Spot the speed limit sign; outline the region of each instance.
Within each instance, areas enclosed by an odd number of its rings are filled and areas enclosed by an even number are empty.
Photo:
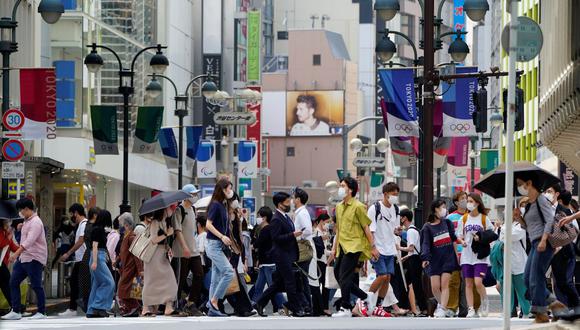
[[[4,126],[7,130],[14,131],[20,130],[24,125],[25,119],[24,115],[21,110],[15,109],[8,109],[4,114],[2,118],[2,121]]]

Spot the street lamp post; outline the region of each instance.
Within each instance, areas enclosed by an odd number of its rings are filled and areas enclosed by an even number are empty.
[[[360,124],[367,121],[376,121],[383,120],[383,118],[378,116],[372,116],[368,117],[365,117],[352,124],[348,125],[347,124],[343,125],[342,132],[342,140],[343,144],[342,157],[342,164],[343,176],[347,176],[348,149],[349,145],[348,136],[349,132],[356,128]]]
[[[139,51],[134,57],[131,64],[130,70],[125,69],[119,56],[114,50],[106,46],[100,45],[94,43],[87,47],[91,47],[91,51],[85,58],[84,63],[89,71],[93,73],[97,73],[104,63],[102,57],[98,54],[97,49],[99,48],[107,50],[113,54],[118,62],[119,70],[119,93],[123,95],[123,143],[123,174],[122,203],[120,206],[120,213],[129,212],[132,210],[129,202],[128,193],[129,133],[130,128],[129,107],[129,98],[134,92],[134,69],[136,61],[141,54],[149,50],[156,49],[156,54],[151,58],[150,65],[154,73],[159,74],[163,73],[169,64],[168,58],[164,55],[162,50],[168,47],[159,45],[147,47]]]
[[[169,81],[173,87],[175,94],[175,109],[174,114],[179,118],[178,135],[178,184],[177,190],[181,189],[183,186],[183,156],[184,154],[183,139],[184,118],[187,116],[188,112],[189,90],[193,83],[201,79],[205,79],[213,77],[213,75],[205,74],[194,77],[188,84],[183,94],[179,94],[177,87],[174,81],[168,77],[160,74],[151,74],[152,79],[146,87],[146,92],[152,97],[156,97],[160,95],[162,91],[162,87],[157,78],[158,77]],[[201,96],[206,97],[212,97],[217,91],[217,87],[213,81],[207,80],[201,87]]]
[[[356,154],[362,151],[364,147],[368,147],[368,157],[374,157],[374,154],[371,152],[375,147],[379,153],[382,154],[386,153],[390,145],[388,140],[385,138],[381,138],[375,143],[368,143],[366,144],[362,142],[362,140],[357,137],[352,139],[349,144],[351,150]],[[369,200],[368,196],[365,198],[363,189],[361,192],[361,201],[364,202]],[[374,166],[370,165],[363,168],[369,171],[369,176],[371,171]],[[364,177],[367,175],[363,173]]]
[[[18,51],[18,43],[16,40],[16,30],[18,23],[16,16],[21,0],[17,0],[12,8],[12,17],[4,17],[0,18],[0,52],[2,55],[2,116],[10,108],[10,55]],[[39,5],[38,10],[45,22],[49,24],[55,24],[64,12],[64,6],[60,0],[42,0]],[[5,186],[6,181],[2,179],[2,199],[8,199],[8,190]],[[2,131],[5,130],[3,123],[2,125]],[[4,138],[1,142],[4,143]]]
[[[442,48],[441,38],[455,34],[457,36],[450,45],[448,51],[455,62],[460,62],[464,60],[470,49],[460,36],[466,33],[461,31],[451,32],[441,34],[442,18],[442,12],[445,1],[440,0],[436,18],[434,0],[419,0],[423,16],[422,22],[424,35],[421,44],[424,51],[423,65],[424,71],[423,76],[418,79],[423,88],[421,97],[422,101],[421,113],[419,118],[420,134],[419,160],[418,164],[419,180],[417,210],[421,211],[421,215],[416,215],[417,227],[421,226],[426,215],[423,209],[431,204],[433,197],[433,116],[435,101],[434,89],[442,78],[435,67],[434,58],[435,51]],[[399,0],[376,0],[374,8],[382,22],[391,20],[400,9]],[[470,18],[481,20],[485,16],[485,12],[489,9],[486,0],[465,0],[464,10]],[[394,51],[388,51],[386,55],[394,56]],[[453,78],[465,78],[455,74]],[[381,59],[387,61],[390,57]]]

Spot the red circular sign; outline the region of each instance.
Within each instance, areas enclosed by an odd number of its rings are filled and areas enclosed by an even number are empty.
[[[21,141],[17,140],[9,140],[4,143],[4,144],[2,148],[2,154],[5,159],[9,161],[18,161],[24,156],[25,150],[24,144]]]
[[[11,131],[16,131],[21,129],[24,125],[25,119],[24,115],[21,110],[15,109],[8,109],[4,114],[2,118],[2,121],[5,128]]]

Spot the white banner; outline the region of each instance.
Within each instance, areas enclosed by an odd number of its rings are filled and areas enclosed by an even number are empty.
[[[258,170],[258,164],[257,145],[255,141],[240,141],[238,145],[238,178],[251,178],[249,179],[257,178]]]

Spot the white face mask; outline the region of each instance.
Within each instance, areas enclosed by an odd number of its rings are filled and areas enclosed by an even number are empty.
[[[188,200],[191,204],[195,204],[199,199],[199,197],[198,196],[194,196],[190,198],[188,198]]]
[[[342,187],[341,186],[338,190],[337,194],[338,198],[343,199],[346,197],[346,189]]]
[[[225,190],[225,195],[227,199],[229,199],[233,198],[234,194],[233,190],[227,190],[226,192]]]
[[[520,211],[523,217],[524,213],[525,215],[525,209],[527,208],[523,207],[520,207]]]
[[[447,209],[445,208],[441,208],[438,212],[438,217],[442,219],[443,218],[447,215]]]
[[[388,198],[389,203],[392,205],[398,204],[399,200],[398,196],[392,195],[391,194]]]
[[[523,185],[521,185],[517,187],[518,193],[523,196],[528,196],[528,189]]]
[[[466,206],[467,210],[471,212],[472,211],[476,208],[475,204],[473,203],[467,203]]]
[[[240,207],[239,202],[238,200],[234,200],[231,204],[231,208],[235,210],[239,209]]]
[[[544,193],[544,196],[551,202],[553,201],[554,195],[553,193]]]
[[[291,200],[291,204],[290,205],[291,209],[295,209],[296,207],[295,201],[293,200]]]
[[[461,209],[466,209],[467,207],[467,200],[460,200],[458,203],[458,208]]]
[[[263,221],[264,220],[260,217],[259,217],[255,219],[257,220],[256,221],[257,225],[261,225],[261,224]]]
[[[23,212],[20,212],[18,213],[19,217],[24,219],[25,218],[23,214],[21,213]]]

